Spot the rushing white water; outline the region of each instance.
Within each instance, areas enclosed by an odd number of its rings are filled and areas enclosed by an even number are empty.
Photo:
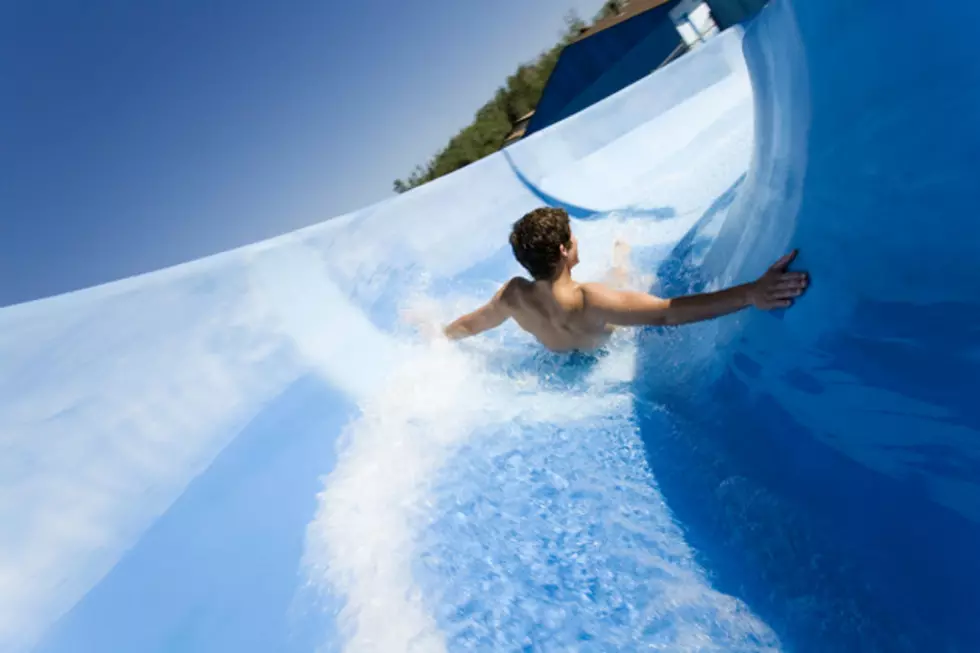
[[[776,636],[738,601],[715,591],[694,559],[647,470],[633,419],[634,399],[627,388],[634,375],[635,350],[630,333],[620,333],[598,359],[542,354],[511,325],[500,331],[457,345],[440,340],[418,342],[408,329],[400,336],[404,354],[371,393],[358,401],[361,414],[343,432],[339,464],[325,480],[316,517],[308,529],[304,568],[313,585],[346,601],[338,617],[345,651],[440,651],[459,647],[491,650],[510,644],[507,624],[520,633],[537,612],[533,595],[550,585],[525,570],[549,566],[547,531],[584,534],[599,523],[607,532],[573,557],[595,582],[623,587],[622,556],[653,575],[642,593],[661,596],[625,628],[604,625],[600,615],[631,597],[597,599],[591,623],[601,641],[661,642],[666,650],[776,650]],[[638,255],[661,255],[691,227],[690,216],[654,224],[641,218],[612,217],[573,225],[583,244],[581,278],[599,278],[610,267],[613,242],[630,241]],[[409,313],[440,322],[486,298],[464,283],[457,294],[435,301],[421,286],[403,296]],[[471,630],[476,616],[460,619],[455,612],[467,604],[471,613],[500,620],[498,634],[475,639],[460,632]],[[558,493],[546,510],[533,510],[544,485]],[[616,533],[631,532],[644,546],[631,552]],[[576,608],[576,597],[553,609],[552,622]],[[658,620],[668,620],[671,632],[643,632]],[[509,513],[515,505],[531,508],[534,515]],[[649,285],[650,277],[635,273],[633,283]],[[517,477],[507,478],[514,465],[525,467]],[[475,559],[496,570],[471,568]],[[512,525],[503,533],[493,523]],[[562,637],[549,631],[556,647]]]

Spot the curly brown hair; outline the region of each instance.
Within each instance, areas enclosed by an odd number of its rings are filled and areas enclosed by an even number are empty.
[[[557,275],[561,259],[560,247],[571,245],[571,232],[568,214],[564,209],[545,207],[536,209],[528,213],[515,223],[510,238],[510,243],[516,259],[530,274],[534,280],[551,280]]]

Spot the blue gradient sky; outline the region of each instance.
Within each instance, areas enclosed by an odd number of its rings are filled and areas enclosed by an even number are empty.
[[[496,0],[489,2],[450,0],[391,0],[270,2],[255,0],[162,0],[82,2],[23,0],[2,5],[0,16],[0,305],[12,304],[152,270],[272,236],[340,214],[390,196],[392,181],[426,160],[465,124],[521,61],[528,60],[557,40],[569,9],[589,19],[603,0]]]

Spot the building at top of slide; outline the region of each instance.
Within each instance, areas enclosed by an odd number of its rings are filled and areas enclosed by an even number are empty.
[[[726,30],[689,54],[482,161],[389,201],[275,239],[165,270],[0,310],[0,651],[448,651],[463,650],[976,651],[980,646],[980,405],[980,276],[977,165],[980,160],[980,52],[920,3],[776,0],[751,19]],[[634,283],[669,296],[749,281],[791,247],[813,280],[807,295],[785,313],[745,312],[689,327],[621,333],[597,356],[545,353],[512,326],[458,344],[424,340],[404,317],[440,322],[477,305],[517,269],[506,243],[512,221],[542,203],[567,208],[580,241],[582,278],[602,276],[618,238],[631,242]],[[960,24],[975,24],[980,6],[964,0],[943,5]]]
[[[523,132],[527,135],[539,131],[580,111],[625,88],[715,35],[718,31],[707,3],[700,0],[633,0],[627,3],[619,3],[618,10],[586,29],[564,47],[543,91],[542,95]],[[744,17],[749,13],[739,5],[735,10]],[[736,13],[730,9],[726,16]]]

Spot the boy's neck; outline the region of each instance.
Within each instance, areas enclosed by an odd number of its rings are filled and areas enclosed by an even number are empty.
[[[557,276],[550,280],[539,280],[537,283],[543,286],[550,288],[560,287],[572,283],[571,271],[568,266],[563,265]]]

